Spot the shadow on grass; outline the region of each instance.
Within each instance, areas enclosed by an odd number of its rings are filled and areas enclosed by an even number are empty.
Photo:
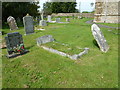
[[[95,46],[99,48],[99,47],[96,40],[94,38],[93,42]]]
[[[33,46],[26,47],[24,48],[28,50],[35,46],[36,45],[31,45]]]

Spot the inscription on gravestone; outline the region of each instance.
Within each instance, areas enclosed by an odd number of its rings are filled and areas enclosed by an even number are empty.
[[[17,30],[18,28],[16,23],[16,19],[15,21],[14,17],[10,16],[7,18],[7,23],[9,24],[10,30]]]
[[[94,37],[94,38],[97,42],[102,52],[107,52],[109,49],[109,47],[107,43],[105,38],[104,37],[104,36],[101,31],[99,27],[95,24],[94,23],[91,27],[92,33]]]
[[[25,30],[26,35],[29,34],[34,33],[34,28],[33,21],[33,17],[31,15],[30,17],[28,13],[25,17],[23,17],[24,28]]]

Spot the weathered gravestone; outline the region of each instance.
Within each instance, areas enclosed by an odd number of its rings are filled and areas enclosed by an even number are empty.
[[[60,22],[60,18],[56,18],[56,22],[59,23]]]
[[[44,20],[44,15],[43,17],[44,11],[42,11],[41,15],[41,19],[43,20],[40,20],[39,25],[40,26],[47,26],[47,22],[48,21]]]
[[[40,26],[47,26],[47,21],[45,20],[40,20],[39,25]]]
[[[94,23],[91,27],[92,33],[100,48],[102,52],[107,52],[109,48],[109,47],[104,37],[104,36],[100,30],[100,28],[95,24]]]
[[[7,18],[7,23],[9,24],[10,30],[17,30],[18,28],[16,23],[16,19],[15,21],[14,17],[10,16]]]
[[[24,46],[22,35],[17,32],[13,32],[15,33],[8,33],[6,37],[5,37],[7,49],[8,54],[7,57],[9,58],[17,56],[25,53],[29,51],[25,49]]]
[[[50,14],[49,16],[48,14],[48,20],[46,21],[51,22],[52,21],[51,18]]]
[[[70,18],[66,18],[66,22],[70,22]]]
[[[33,17],[28,14],[24,17],[23,18],[24,27],[26,35],[29,34],[35,33],[34,32],[34,28],[33,21]]]
[[[56,40],[51,36],[53,35],[46,35],[41,37],[40,37],[35,40],[37,40],[37,44],[39,47],[42,43],[43,44],[54,41]]]

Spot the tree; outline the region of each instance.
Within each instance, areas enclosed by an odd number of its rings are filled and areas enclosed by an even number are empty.
[[[22,19],[28,12],[31,16],[35,16],[38,15],[38,10],[39,6],[37,6],[38,2],[3,2],[2,5],[2,22],[6,22],[7,21],[7,17],[12,16],[15,18],[19,18],[18,17],[22,20]]]
[[[44,8],[43,6],[45,12],[48,13],[74,13],[79,11],[75,8],[77,3],[75,2],[48,2],[44,4]]]

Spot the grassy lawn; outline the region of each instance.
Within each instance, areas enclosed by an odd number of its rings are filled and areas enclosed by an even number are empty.
[[[120,23],[96,23],[99,24],[108,26],[115,27],[120,27]]]
[[[24,55],[15,58],[9,59],[8,59],[4,56],[7,54],[6,49],[2,49],[2,63],[3,73],[2,71],[3,76],[2,80],[3,86],[1,87],[6,88],[29,88],[27,87],[34,88],[117,88],[118,86],[118,35],[112,34],[114,33],[109,32],[107,28],[101,28],[101,30],[106,38],[107,42],[110,47],[109,51],[106,53],[101,52],[97,45],[94,43],[94,39],[92,35],[91,29],[91,25],[84,23],[88,20],[92,20],[88,18],[83,18],[85,19],[73,19],[72,18],[71,23],[66,24],[52,23],[45,27],[46,30],[44,31],[35,30],[35,33],[27,36],[24,35],[25,31],[23,27],[19,27],[19,30],[11,31],[7,28],[3,29],[4,35],[2,35],[2,37],[6,36],[7,33],[14,32],[19,32],[23,35],[24,43],[25,46],[30,52]],[[37,38],[46,35],[52,35],[56,40],[57,41],[63,43],[68,44],[70,48],[75,47],[85,48],[86,47],[90,48],[88,54],[82,56],[80,59],[76,60],[72,60],[66,57],[63,57],[45,50],[37,46],[36,42],[36,38]],[[117,32],[117,30],[111,29],[115,32]],[[58,49],[59,49],[59,45],[58,47],[54,47]],[[63,18],[62,21],[66,21]],[[75,53],[77,52],[75,49]],[[61,46],[60,49],[62,48]]]

